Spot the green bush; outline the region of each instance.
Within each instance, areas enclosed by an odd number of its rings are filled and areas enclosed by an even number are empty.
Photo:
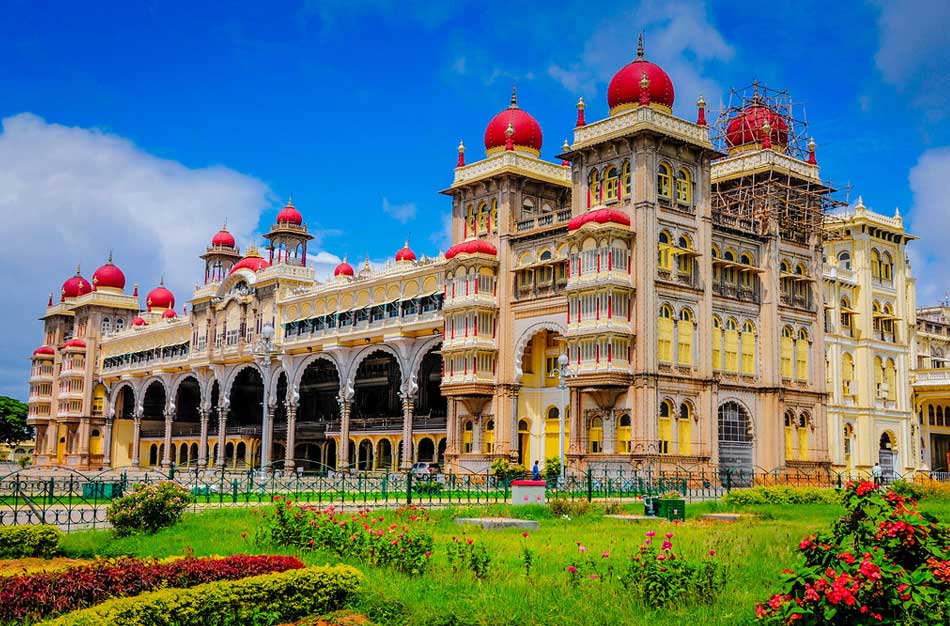
[[[264,575],[236,581],[216,582],[185,589],[168,589],[110,601],[91,608],[73,612],[41,624],[49,626],[98,626],[104,624],[121,624],[125,626],[218,626],[275,624],[339,609],[359,586],[363,576],[350,566],[323,566]]]
[[[552,514],[559,517],[565,516],[572,517],[580,516],[586,514],[590,511],[591,507],[590,503],[584,499],[573,500],[562,498],[556,498],[549,501],[549,506]]]
[[[174,525],[181,517],[186,508],[192,503],[193,499],[188,490],[171,481],[163,481],[156,483],[135,485],[133,493],[113,501],[107,512],[107,519],[112,524],[114,532],[117,536],[127,536],[137,532],[154,533],[161,529]]]
[[[60,540],[63,534],[57,527],[49,525],[38,525],[34,526],[22,526],[0,527],[0,558],[27,558],[32,557],[51,558],[60,554]]]
[[[734,489],[722,497],[722,502],[728,505],[742,506],[753,505],[780,504],[808,504],[815,503],[840,504],[842,500],[841,492],[826,488],[778,486],[760,486],[743,489]]]

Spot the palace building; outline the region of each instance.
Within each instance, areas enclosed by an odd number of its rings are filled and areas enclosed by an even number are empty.
[[[671,76],[646,58],[641,41],[636,58],[617,72],[607,88],[608,118],[588,122],[580,99],[575,129],[553,162],[542,158],[542,128],[512,93],[509,105],[490,120],[484,133],[485,157],[472,162],[461,143],[451,184],[441,192],[451,201],[453,246],[437,257],[418,257],[406,242],[382,270],[342,262],[326,282],[317,281],[307,262],[308,228],[291,201],[280,211],[260,247],[240,251],[226,228],[214,235],[203,255],[204,275],[184,306],[160,283],[141,300],[111,259],[86,280],[78,269],[43,312],[44,344],[33,353],[28,422],[36,427],[36,462],[82,469],[162,466],[399,470],[416,461],[435,461],[454,471],[482,471],[500,457],[526,465],[557,456],[562,420],[569,466],[602,470],[685,469],[822,471],[844,461],[828,449],[850,423],[861,436],[851,449],[868,453],[881,427],[893,435],[895,449],[910,451],[908,397],[882,398],[888,419],[873,428],[857,410],[873,408],[883,388],[857,388],[861,400],[852,406],[849,393],[827,393],[826,381],[847,375],[826,370],[826,350],[847,351],[869,377],[881,358],[884,384],[889,386],[899,344],[871,336],[914,316],[900,297],[903,282],[879,297],[882,317],[860,321],[863,344],[854,346],[825,315],[848,320],[850,306],[838,309],[851,283],[835,283],[822,259],[823,224],[835,191],[820,178],[814,141],[806,141],[786,94],[754,85],[709,123],[701,95],[694,120],[672,114],[675,92]],[[896,226],[867,221],[882,234],[852,232],[854,259],[885,234],[907,239]],[[900,240],[888,240],[887,253],[900,257]],[[893,340],[909,340],[902,326]],[[871,300],[876,286],[859,295]]]

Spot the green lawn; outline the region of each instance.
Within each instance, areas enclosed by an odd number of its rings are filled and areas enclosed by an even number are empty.
[[[728,510],[725,506],[709,502],[690,506],[688,522],[678,525],[653,520],[633,523],[606,518],[596,511],[570,520],[553,517],[547,508],[494,505],[430,511],[436,546],[430,571],[417,579],[355,563],[366,575],[366,582],[353,605],[380,624],[434,625],[627,624],[666,624],[727,625],[748,623],[755,602],[773,593],[781,569],[795,562],[794,552],[802,536],[823,528],[843,513],[836,505],[782,505],[747,507],[742,510],[757,516],[734,524],[700,522],[700,513]],[[689,558],[701,558],[714,549],[727,568],[727,582],[716,600],[708,605],[649,610],[627,599],[619,582],[582,581],[576,589],[569,584],[565,568],[573,562],[582,568],[587,558],[596,561],[602,576],[609,562],[618,565],[641,544],[645,531],[673,532],[675,548]],[[196,556],[238,553],[294,553],[256,545],[250,540],[261,519],[248,509],[219,509],[187,514],[182,524],[153,536],[113,539],[107,531],[72,532],[63,540],[68,556],[116,555],[169,556],[193,551]],[[488,546],[493,560],[488,578],[480,583],[470,574],[454,575],[448,565],[445,546],[463,532]],[[540,520],[540,528],[524,540],[519,529],[492,531],[454,525],[454,516],[518,516]],[[950,501],[923,501],[920,508],[950,522]],[[525,578],[521,555],[523,540],[536,553],[531,579]],[[308,564],[332,563],[340,560],[331,554],[315,552],[301,555]],[[577,541],[589,549],[580,555]],[[640,512],[628,504],[628,512]]]

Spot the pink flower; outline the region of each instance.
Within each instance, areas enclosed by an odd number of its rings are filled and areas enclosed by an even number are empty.
[[[474,540],[471,538],[467,538],[466,540],[469,545],[473,544]]]
[[[529,533],[525,531],[525,532],[522,533],[522,537],[527,538],[529,535]]]
[[[716,551],[714,550],[709,550],[709,554],[710,556],[714,556],[716,555]]]
[[[583,553],[587,551],[587,549],[585,546],[581,545],[578,547],[579,551],[579,552]]]
[[[431,554],[428,550],[426,553],[425,551],[425,557],[428,558],[432,555]]]
[[[602,555],[602,558],[609,558],[610,554],[609,551],[604,551]]]
[[[599,577],[595,574],[591,574],[590,577],[591,580],[595,580]]]
[[[661,547],[663,551],[667,551],[669,550],[673,547],[672,546],[671,542],[667,541],[664,541]]]
[[[646,545],[650,545],[652,541],[652,540],[648,538],[648,539],[645,540],[645,543]]]
[[[242,532],[241,535],[242,539],[246,538],[247,537],[247,533],[246,532]]]
[[[572,574],[577,572],[577,570],[576,566],[571,565],[566,568],[567,572],[572,573]]]
[[[666,536],[667,539],[671,539],[674,536],[672,532],[667,532],[665,536]]]
[[[661,554],[657,556],[657,560],[660,561],[662,561],[666,559],[665,555]]]
[[[656,534],[656,532],[651,530],[652,531],[647,531],[646,534],[647,537],[654,537]]]

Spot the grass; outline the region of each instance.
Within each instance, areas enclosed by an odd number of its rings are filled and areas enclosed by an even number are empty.
[[[774,592],[781,569],[796,562],[795,551],[802,536],[826,527],[843,512],[841,506],[824,504],[727,507],[715,501],[689,505],[687,523],[677,525],[653,520],[633,523],[605,517],[598,509],[572,519],[555,518],[547,507],[533,506],[513,508],[503,505],[460,507],[429,511],[436,545],[430,573],[417,579],[355,563],[366,574],[366,581],[351,607],[371,617],[378,624],[401,624],[409,626],[572,624],[652,624],[656,623],[726,625],[747,624],[755,603]],[[691,559],[705,558],[709,550],[715,550],[727,569],[727,581],[717,599],[708,605],[651,610],[626,599],[619,582],[582,581],[576,589],[569,584],[565,566],[595,560],[603,575],[607,563],[618,565],[641,544],[646,531],[673,532],[675,549]],[[187,514],[180,524],[156,535],[114,539],[105,531],[72,532],[63,539],[68,557],[131,555],[165,557],[192,551],[198,556],[246,553],[296,553],[257,545],[250,539],[261,519],[247,509],[218,509]],[[477,582],[470,573],[453,574],[447,562],[445,546],[461,533],[488,546],[492,559],[489,577]],[[523,540],[520,529],[490,530],[454,524],[454,517],[513,516],[540,521],[540,528]],[[755,514],[734,524],[699,521],[701,513],[735,511]],[[945,522],[950,520],[950,501],[926,499],[920,507]],[[340,561],[336,556],[318,551],[299,555],[308,565]],[[521,554],[525,542],[535,555],[531,578],[526,578]],[[578,552],[577,541],[589,548],[585,555]],[[640,513],[633,504],[623,506],[627,512]]]

